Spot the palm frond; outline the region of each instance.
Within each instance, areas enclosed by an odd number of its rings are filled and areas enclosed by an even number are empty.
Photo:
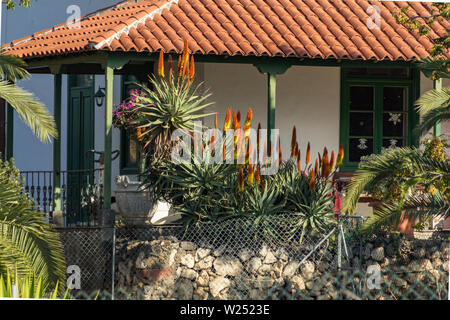
[[[364,157],[360,163],[359,167],[347,188],[347,192],[343,202],[343,211],[349,214],[353,213],[356,207],[357,202],[359,198],[364,191],[388,178],[394,176],[402,168],[406,170],[413,170],[416,168],[420,167],[420,159],[421,152],[418,148],[405,147],[403,148],[386,149],[380,154],[374,154],[368,157]]]
[[[439,90],[434,89],[426,92],[415,102],[415,106],[417,106],[417,110],[422,116],[434,109],[449,106],[450,104],[450,87],[446,87]]]
[[[29,79],[29,74],[25,68],[27,64],[19,58],[15,56],[3,54],[0,54],[0,77],[5,80],[7,79],[14,82],[20,80]]]
[[[431,110],[424,114],[422,118],[420,123],[414,128],[413,133],[415,137],[419,137],[427,133],[431,129],[439,122],[441,122],[450,119],[450,109],[449,105],[444,107],[439,107]]]
[[[44,142],[49,142],[52,137],[56,139],[58,135],[55,123],[52,116],[43,104],[36,100],[35,96],[19,87],[6,81],[0,81],[0,98],[6,100],[10,105],[30,128],[39,139]]]
[[[31,203],[27,196],[22,193],[23,186],[20,180],[20,175],[15,172],[11,172],[9,166],[0,162],[0,207],[0,275],[9,272],[16,272],[21,276],[32,275],[41,278],[45,287],[51,286],[55,286],[57,282],[63,283],[65,277],[64,270],[65,265],[62,247],[56,232],[52,230],[44,220],[42,214],[31,209]]]

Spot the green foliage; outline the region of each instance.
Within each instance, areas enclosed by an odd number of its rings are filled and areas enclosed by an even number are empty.
[[[440,90],[433,90],[429,91],[424,94],[417,100],[415,104],[419,113],[421,117],[421,121],[419,125],[414,129],[414,133],[417,137],[425,134],[439,122],[445,121],[450,119],[450,88],[448,87]]]
[[[432,11],[430,16],[418,16],[412,12],[408,12],[410,8],[409,5],[402,8],[399,12],[395,12],[392,14],[396,21],[398,23],[404,26],[411,32],[416,31],[419,35],[429,37],[432,25],[450,19],[450,4],[436,2],[432,4]],[[433,44],[430,53],[430,57],[423,59],[419,65],[425,75],[433,80],[450,77],[450,63],[447,58],[448,50],[450,46],[450,30],[446,30],[446,35],[434,38],[430,38]]]
[[[29,276],[31,274],[34,279],[41,278],[44,289],[55,287],[58,282],[63,283],[65,276],[65,265],[62,247],[57,234],[45,221],[43,215],[32,209],[32,203],[23,192],[23,184],[19,172],[12,162],[0,162],[0,274],[5,276],[8,272],[17,273],[20,278]]]
[[[450,191],[449,187],[450,169],[450,164],[447,158],[443,160],[436,159],[425,152],[415,148],[402,148],[384,149],[381,154],[375,154],[362,158],[359,167],[347,189],[347,193],[343,205],[343,211],[347,213],[353,213],[360,195],[365,191],[383,201],[381,206],[376,209],[373,215],[364,226],[365,232],[372,232],[386,226],[396,226],[404,217],[418,217],[429,218],[434,215],[450,216]]]
[[[172,143],[171,138],[172,133],[178,129],[188,133],[192,133],[194,129],[194,121],[212,115],[201,112],[212,103],[205,103],[210,94],[199,94],[201,84],[194,86],[187,80],[183,80],[176,83],[167,81],[163,78],[158,78],[154,76],[149,78],[151,88],[144,84],[139,84],[141,97],[135,102],[135,107],[141,116],[132,123],[136,128],[140,128],[142,132],[139,138],[145,149],[149,147],[145,152],[151,156],[152,162],[158,161],[162,158],[166,158],[170,155]]]
[[[8,10],[13,10],[17,7],[15,6],[18,5],[22,7],[30,7],[32,2],[32,0],[3,0],[3,3],[5,3]]]
[[[0,98],[6,100],[39,139],[43,142],[49,142],[53,138],[57,138],[58,134],[55,123],[52,116],[44,105],[36,99],[34,95],[15,85],[13,82],[16,81],[29,78],[29,74],[25,68],[26,64],[18,58],[13,56],[0,54],[0,76],[9,80],[0,81]]]
[[[0,274],[0,298],[11,298],[34,299],[69,299],[70,297],[68,288],[65,293],[61,297],[61,291],[59,288],[59,284],[57,283],[53,290],[44,288],[42,278],[38,278],[37,282],[31,274],[27,277],[19,278],[17,274],[13,278],[9,272],[4,276]]]
[[[201,222],[233,220],[242,221],[253,221],[257,227],[265,224],[268,228],[265,232],[271,233],[273,238],[288,239],[300,234],[300,242],[306,233],[317,232],[322,232],[335,223],[332,198],[330,192],[330,187],[325,180],[319,181],[312,190],[309,180],[303,173],[299,173],[293,161],[286,161],[276,175],[263,177],[265,188],[260,184],[247,182],[243,191],[238,191],[239,166],[232,164],[208,164],[204,162],[197,162],[176,164],[168,160],[159,164],[157,174],[154,167],[145,173],[147,177],[151,172],[152,177],[146,186],[158,190],[157,195],[172,203],[178,212],[183,214],[182,222],[187,225],[196,224]],[[282,218],[289,227],[278,229],[273,227],[270,219],[274,217]],[[245,166],[243,172],[247,177],[249,168]]]

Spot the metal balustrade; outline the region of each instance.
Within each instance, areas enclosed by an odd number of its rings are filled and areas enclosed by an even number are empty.
[[[55,171],[22,171],[21,174],[24,180],[24,191],[32,200],[35,210],[45,213],[49,222],[53,222],[53,218],[55,211],[61,211],[64,219],[64,226],[93,226],[97,225],[97,218],[98,212],[103,206],[103,169],[89,169],[85,170],[68,170],[59,172],[59,188],[55,188],[54,181]]]

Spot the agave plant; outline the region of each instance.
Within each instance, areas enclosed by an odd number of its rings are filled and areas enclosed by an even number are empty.
[[[174,144],[171,140],[172,133],[176,130],[181,130],[186,133],[192,134],[194,130],[194,121],[214,114],[206,114],[202,111],[213,103],[206,102],[210,95],[206,92],[201,92],[202,83],[194,86],[194,80],[195,70],[193,56],[189,61],[188,44],[185,40],[185,47],[179,61],[177,79],[173,78],[174,73],[173,69],[171,56],[169,56],[169,75],[168,79],[165,78],[164,67],[164,56],[162,50],[160,53],[158,75],[149,77],[150,87],[145,84],[137,84],[140,88],[140,93],[134,104],[136,112],[140,114],[138,118],[131,123],[140,131],[138,138],[143,146],[147,154],[151,156],[153,163],[162,159],[167,159],[170,155],[171,150]]]
[[[22,191],[23,187],[21,178],[19,173],[12,163],[0,162],[0,275],[5,275],[9,272],[17,272],[19,277],[26,277],[31,274],[36,279],[41,278],[44,289],[55,287],[58,282],[63,283],[65,276],[65,265],[62,246],[55,231],[45,222],[42,214],[32,209],[32,203]]]

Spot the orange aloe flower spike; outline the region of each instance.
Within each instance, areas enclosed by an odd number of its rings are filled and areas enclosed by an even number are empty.
[[[342,144],[341,143],[340,148],[337,156],[336,165],[336,169],[340,167],[342,164],[344,156],[344,149]]]
[[[296,127],[294,124],[293,129],[291,143],[291,157],[292,157],[296,156],[296,152],[295,149],[296,145],[299,145],[297,144],[296,135]]]
[[[232,112],[233,118],[232,129],[236,130],[238,125],[237,117],[235,112],[234,111]]]
[[[179,78],[181,76],[182,68],[182,57],[180,54],[178,59],[177,74]]]
[[[247,180],[249,184],[249,185],[253,185],[254,183],[254,171],[253,164],[250,163],[249,166],[249,170]]]
[[[310,143],[308,142],[306,154],[306,167],[310,162]]]
[[[281,145],[280,136],[278,138],[278,147],[279,151],[278,149],[279,155],[279,167],[281,167],[283,159],[282,158],[282,149]]]
[[[298,172],[301,172],[301,155],[300,150],[297,150],[296,159],[297,157],[297,166]]]
[[[240,125],[241,118],[241,114],[240,111],[238,111],[237,116],[237,120]]]
[[[218,117],[216,112],[215,116],[214,125],[215,129],[219,128],[218,127]]]
[[[318,160],[317,157],[315,161],[315,165],[314,169],[316,174],[318,173]]]
[[[245,118],[244,129],[243,127],[245,133],[246,132],[250,130],[252,125],[253,113],[252,108],[249,108],[247,114],[247,118]],[[239,122],[239,117],[238,120]]]
[[[241,166],[238,179],[238,190],[241,192],[245,191],[244,190],[244,180],[243,169]]]
[[[255,181],[257,185],[258,183],[258,186],[261,182],[260,169],[260,164],[258,164],[256,170]]]
[[[262,180],[261,184],[261,188],[263,193],[265,192],[266,182],[265,180]]]
[[[172,57],[170,54],[168,57],[168,65],[169,79],[169,83],[172,83],[173,73],[173,62]]]
[[[323,158],[322,175],[322,177],[326,178],[328,177],[330,172],[329,167],[329,162],[328,155],[326,152]]]
[[[189,75],[189,80],[192,81],[193,81],[195,75],[195,71],[194,56],[191,56],[190,66]]]
[[[335,157],[334,150],[332,150],[330,160],[329,166],[330,168],[330,172],[333,172],[334,168],[334,163]]]
[[[229,128],[230,130],[231,124],[231,110],[232,109],[228,108],[226,115],[224,126],[224,132],[226,132]]]
[[[310,187],[310,190],[314,190],[315,188],[315,172],[314,167],[311,171],[311,175],[309,187]]]
[[[162,48],[160,51],[158,65],[158,74],[160,77],[164,78],[164,53]]]

